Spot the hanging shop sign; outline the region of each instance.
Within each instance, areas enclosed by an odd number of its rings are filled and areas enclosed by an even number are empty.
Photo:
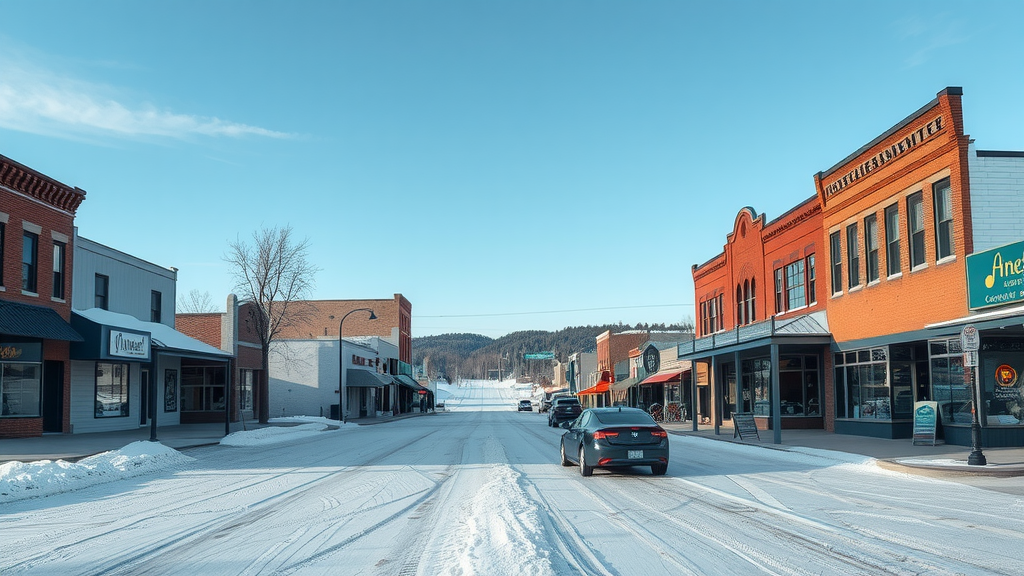
[[[970,310],[974,310],[1013,303],[1024,302],[1024,241],[1021,241],[967,256],[967,272],[968,306]]]
[[[656,374],[660,369],[660,353],[656,347],[652,345],[648,345],[643,352],[643,365],[648,374]]]

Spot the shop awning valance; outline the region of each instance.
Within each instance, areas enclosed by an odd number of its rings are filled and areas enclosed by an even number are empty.
[[[600,381],[594,386],[590,388],[584,390],[577,393],[579,395],[598,394],[607,392],[611,384],[610,382],[606,381]]]
[[[350,369],[346,370],[346,379],[345,383],[346,387],[369,388],[376,388],[392,384],[394,381],[391,376],[361,369]]]
[[[93,340],[98,339],[102,327],[127,330],[148,335],[152,341],[152,345],[157,351],[190,358],[224,361],[232,358],[233,354],[222,350],[181,333],[162,323],[142,321],[130,315],[117,313],[97,308],[83,310],[72,310],[72,321],[80,330],[94,335]],[[86,342],[85,345],[72,347],[72,359],[92,359],[99,358],[100,349],[99,342]]]
[[[676,382],[680,379],[683,369],[678,369],[676,370],[670,370],[656,373],[650,376],[641,382],[641,385],[663,383],[675,380]]]
[[[394,381],[405,387],[412,389],[417,391],[425,389],[415,380],[409,376],[404,374],[401,374],[394,376]]]
[[[85,339],[75,330],[53,309],[45,307],[0,300],[0,333],[5,335],[75,342],[80,342]]]
[[[639,383],[639,379],[631,377],[611,384],[609,387],[609,390],[618,392],[621,391],[626,390],[635,385]]]

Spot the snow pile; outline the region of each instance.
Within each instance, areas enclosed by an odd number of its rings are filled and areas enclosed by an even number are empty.
[[[101,453],[73,463],[61,460],[55,461],[46,460],[28,463],[10,462],[0,465],[0,502],[7,502],[26,498],[38,497],[80,489],[89,486],[182,466],[194,459],[156,442],[136,441],[118,450]]]
[[[248,431],[235,432],[221,439],[220,444],[224,446],[254,446],[278,443],[307,437],[321,433],[330,426],[325,423],[307,423],[291,427],[271,426]]]
[[[538,545],[543,543],[543,529],[535,503],[530,500],[518,484],[519,474],[505,463],[492,469],[493,478],[473,497],[467,517],[466,547],[461,551],[457,570],[454,566],[448,573],[461,575],[516,574],[523,576],[554,575],[549,550]]]

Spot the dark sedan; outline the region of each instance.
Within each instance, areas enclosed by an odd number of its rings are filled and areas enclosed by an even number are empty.
[[[563,466],[579,465],[581,475],[590,476],[597,467],[650,466],[653,475],[665,475],[669,460],[669,444],[666,431],[662,428],[643,410],[624,407],[586,409],[576,420],[560,424],[567,429],[561,439],[561,462]]]
[[[573,397],[560,397],[555,399],[549,412],[548,423],[549,427],[555,427],[563,422],[575,420],[582,413],[582,407],[577,398]]]

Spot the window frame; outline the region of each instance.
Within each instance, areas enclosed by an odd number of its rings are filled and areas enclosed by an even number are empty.
[[[109,276],[99,274],[95,274],[94,285],[94,307],[109,311]],[[103,289],[101,293],[100,289],[101,285]]]
[[[886,265],[887,277],[893,277],[902,273],[900,246],[900,232],[899,228],[900,220],[898,203],[894,203],[884,209],[884,213],[886,241]]]
[[[859,270],[859,262],[860,258],[859,251],[859,238],[858,223],[854,222],[846,225],[847,255],[847,285],[850,290],[861,285]]]
[[[775,300],[776,314],[782,314],[786,312],[785,285],[785,274],[784,269],[781,267],[774,270],[775,288]]]
[[[836,230],[830,234],[831,281],[831,287],[833,296],[843,294],[842,261],[842,251],[840,231]]]
[[[4,281],[4,270],[6,239],[6,222],[0,219],[0,287],[5,286]]]
[[[130,417],[130,404],[131,400],[130,393],[130,376],[131,364],[122,362],[96,362],[95,366],[94,389],[94,400],[95,406],[94,419],[117,418]],[[101,385],[99,372],[100,366],[109,366],[111,381],[102,385],[109,387],[112,398],[115,392],[115,386],[120,389],[119,400],[120,408],[115,414],[113,410],[103,410],[100,398],[100,391]],[[115,367],[119,367],[121,372],[120,381],[115,381]]]
[[[784,266],[785,297],[786,309],[788,311],[802,308],[807,306],[806,293],[806,272],[804,260],[802,258]]]
[[[811,253],[804,258],[807,282],[807,293],[806,300],[810,306],[811,305],[816,304],[816,284],[815,261],[815,254]]]
[[[23,231],[22,260],[22,291],[38,295],[38,256],[39,234],[26,230]],[[30,261],[26,261],[26,257],[30,257]]]
[[[880,273],[878,255],[879,246],[878,241],[877,214],[870,214],[864,218],[864,235],[866,267],[866,279],[868,284],[879,281]]]
[[[151,322],[161,323],[162,311],[162,293],[153,289],[151,292]]]
[[[912,271],[927,264],[924,215],[923,193],[919,191],[907,196],[907,207],[908,247],[910,262],[910,267]],[[919,228],[915,232],[915,223]]]
[[[53,271],[53,278],[52,276],[53,285],[51,291],[52,298],[60,300],[65,300],[65,282],[66,260],[66,243],[58,241],[53,241],[53,261],[52,265]]]
[[[935,223],[935,243],[936,253],[935,257],[937,262],[954,257],[956,252],[955,229],[952,201],[951,179],[947,177],[937,182],[932,185],[933,203],[933,216]],[[942,245],[944,238],[948,243],[948,247]]]

